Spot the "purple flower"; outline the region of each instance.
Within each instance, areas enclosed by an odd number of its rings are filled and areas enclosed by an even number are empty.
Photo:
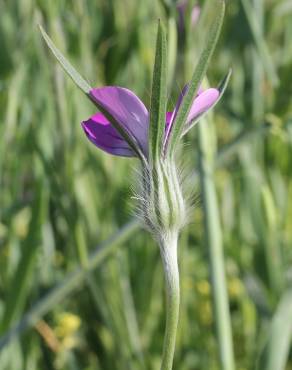
[[[106,113],[118,123],[128,135],[131,139],[135,141],[146,158],[148,157],[148,142],[149,112],[141,100],[132,92],[125,88],[114,86],[108,86],[100,88],[92,89],[89,93],[91,99],[105,114],[101,113],[96,113],[87,120],[82,122],[82,126],[88,138],[94,145],[108,153],[119,156],[128,157],[133,157],[137,155],[116,129],[106,117]],[[216,104],[221,95],[220,89],[210,88],[206,90],[199,89],[196,97],[193,102],[185,124],[184,134],[197,122],[200,117]],[[164,147],[166,147],[169,135],[171,131],[173,123],[187,89],[187,84],[179,97],[173,112],[167,112],[165,122],[165,128]]]

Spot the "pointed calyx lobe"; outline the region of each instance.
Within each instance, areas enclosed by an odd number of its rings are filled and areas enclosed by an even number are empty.
[[[150,161],[154,162],[160,158],[162,153],[163,142],[165,130],[166,103],[167,101],[167,76],[166,53],[166,37],[164,29],[159,20],[158,26],[155,59],[153,74],[151,98],[150,111],[149,141],[149,155]]]
[[[215,2],[219,4],[215,20],[208,34],[205,46],[200,56],[199,60],[187,89],[187,91],[183,99],[177,114],[172,125],[171,126],[170,131],[165,144],[165,148],[166,154],[172,156],[174,153],[178,143],[184,131],[184,126],[192,107],[193,102],[207,70],[208,64],[213,53],[218,40],[222,25],[225,11],[225,4],[223,0]]]

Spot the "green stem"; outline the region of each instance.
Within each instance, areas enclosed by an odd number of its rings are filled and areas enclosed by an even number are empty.
[[[212,290],[213,306],[219,352],[220,370],[235,370],[232,338],[231,323],[225,275],[223,248],[216,193],[213,175],[214,163],[214,151],[212,147],[211,132],[208,126],[208,122],[203,120],[199,125],[200,172],[200,176],[202,191],[206,240],[209,253],[209,261]]]
[[[164,341],[163,353],[162,357],[161,370],[171,370],[172,368],[175,348],[176,337],[179,315],[180,294],[179,281],[179,274],[177,256],[177,235],[164,239],[160,244],[160,250],[163,263],[165,277],[166,291],[166,325]]]

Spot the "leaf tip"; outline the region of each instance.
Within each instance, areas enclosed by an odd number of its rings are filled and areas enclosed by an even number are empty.
[[[227,73],[223,79],[220,83],[218,87],[218,89],[221,95],[224,92],[228,84],[233,71],[232,72],[232,68],[229,68],[228,72]]]

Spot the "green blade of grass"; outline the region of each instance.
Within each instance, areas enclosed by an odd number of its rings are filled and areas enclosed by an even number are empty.
[[[255,16],[255,13],[251,5],[250,0],[241,0],[252,34],[260,56],[262,62],[266,72],[267,76],[272,84],[273,86],[277,87],[279,84],[279,80],[274,64],[265,40],[261,31],[257,20]]]
[[[265,346],[260,356],[257,368],[259,370],[285,370],[289,354],[291,339],[292,341],[292,291],[291,289],[284,293],[276,311],[273,317]]]
[[[3,334],[19,316],[24,308],[29,287],[32,280],[32,274],[35,263],[35,259],[41,236],[41,227],[43,220],[46,205],[44,197],[44,189],[46,188],[39,183],[36,190],[36,197],[32,208],[32,212],[29,230],[22,249],[22,255],[18,266],[11,283],[8,296],[5,305],[5,307],[0,326],[0,333]]]
[[[204,216],[205,237],[208,250],[209,260],[210,278],[212,287],[213,307],[219,353],[220,370],[235,370],[232,336],[231,322],[225,273],[223,245],[222,242],[222,233],[216,193],[214,179],[214,154],[215,154],[213,142],[209,137],[213,137],[209,131],[208,123],[203,120],[199,125],[199,145],[200,157],[199,155],[200,177]]]

